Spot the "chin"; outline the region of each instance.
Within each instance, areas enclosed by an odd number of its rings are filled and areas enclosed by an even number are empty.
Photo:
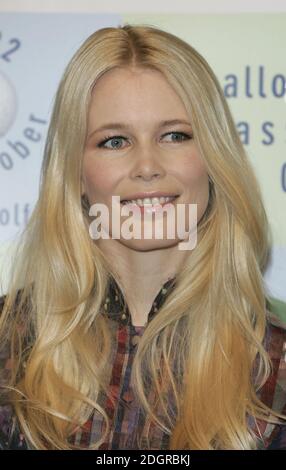
[[[143,252],[169,248],[178,245],[181,240],[177,239],[163,239],[159,240],[153,239],[130,239],[132,240],[119,239],[120,243],[124,245],[126,247],[133,250]]]

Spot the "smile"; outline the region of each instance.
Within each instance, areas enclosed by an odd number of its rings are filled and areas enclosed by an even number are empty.
[[[125,200],[121,201],[121,204],[124,205],[134,204],[140,207],[148,206],[152,205],[154,206],[160,204],[158,205],[163,205],[170,202],[174,201],[178,196],[173,196],[171,197],[160,197],[148,198],[132,200]]]

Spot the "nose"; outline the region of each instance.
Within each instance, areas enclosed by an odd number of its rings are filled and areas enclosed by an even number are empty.
[[[165,170],[162,165],[159,161],[160,156],[150,149],[138,150],[135,159],[134,157],[135,162],[131,172],[131,178],[140,178],[148,181],[154,178],[158,178],[164,176]]]

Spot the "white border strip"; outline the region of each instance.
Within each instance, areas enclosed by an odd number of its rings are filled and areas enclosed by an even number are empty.
[[[1,0],[0,5],[0,12],[63,12],[80,13],[89,12],[121,14],[126,13],[143,13],[147,14],[154,13],[162,14],[173,13],[225,13],[264,12],[271,13],[286,12],[286,0],[242,0],[238,1],[234,0],[158,0],[145,0],[142,2],[131,0],[44,0]]]

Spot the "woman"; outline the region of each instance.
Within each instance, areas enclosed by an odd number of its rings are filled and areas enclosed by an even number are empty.
[[[285,410],[286,394],[283,388],[285,327],[267,311],[268,299],[262,277],[269,250],[269,229],[258,185],[218,81],[207,63],[195,49],[177,37],[153,27],[126,25],[98,30],[86,40],[67,66],[57,93],[45,149],[39,197],[16,254],[9,292],[4,298],[0,325],[2,376],[0,427],[3,448],[60,449],[264,449],[285,447]],[[190,249],[178,249],[188,238],[177,233],[167,238],[165,219],[161,238],[154,237],[154,217],[139,226],[151,231],[151,237],[93,237],[90,207],[99,202],[109,210],[107,218],[102,220],[103,231],[110,236],[117,227],[111,215],[115,209],[113,195],[120,197],[120,209],[142,206],[150,213],[150,204],[169,202],[168,222],[184,224],[179,216],[179,203],[185,208],[196,206],[196,244]],[[190,233],[195,221],[187,217],[185,234]],[[128,215],[122,212],[118,223],[122,229]],[[136,224],[143,222],[140,208],[136,215]]]

